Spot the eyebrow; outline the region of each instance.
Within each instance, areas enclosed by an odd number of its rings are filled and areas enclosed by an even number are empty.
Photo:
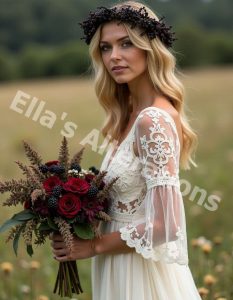
[[[127,36],[122,37],[117,40],[118,41],[120,41],[126,38],[129,38],[128,34]],[[100,43],[109,43],[106,41],[100,41]]]

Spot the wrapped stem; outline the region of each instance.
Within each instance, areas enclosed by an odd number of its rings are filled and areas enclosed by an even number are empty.
[[[83,293],[79,277],[76,261],[69,261],[67,262],[60,262],[57,276],[54,288],[53,293],[57,294],[62,297],[68,297],[72,298],[72,294],[74,293],[78,294]]]

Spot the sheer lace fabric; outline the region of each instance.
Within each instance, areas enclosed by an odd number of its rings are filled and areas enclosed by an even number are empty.
[[[151,258],[156,261],[161,259],[167,262],[176,262],[182,264],[188,264],[185,216],[182,197],[179,184],[179,161],[180,147],[179,140],[174,121],[167,112],[157,109],[144,109],[139,116],[135,130],[135,138],[140,160],[142,165],[142,169],[141,173],[146,182],[147,190],[144,200],[144,206],[142,207],[144,218],[139,219],[120,229],[122,239],[125,240],[130,247],[135,247],[137,252],[143,255],[144,258]]]
[[[92,258],[92,300],[188,300],[201,300],[190,270],[188,263],[184,207],[179,185],[179,155],[180,149],[178,137],[174,121],[166,111],[153,107],[149,107],[140,112],[128,135],[116,150],[111,146],[108,150],[102,162],[100,170],[107,170],[107,176],[103,179],[107,182],[116,177],[119,178],[111,188],[109,213],[112,217],[112,222],[101,222],[100,229],[103,234],[107,233],[119,231],[122,239],[131,247],[135,247],[136,251],[128,253],[98,255]]]
[[[122,220],[131,221],[127,226],[120,228],[121,238],[126,241],[127,245],[131,247],[135,247],[137,253],[141,254],[146,259],[151,258],[156,261],[161,260],[170,263],[176,262],[180,264],[188,264],[187,242],[186,231],[185,215],[182,196],[180,191],[179,178],[179,165],[180,145],[175,123],[171,116],[164,110],[154,107],[150,107],[141,111],[129,134],[117,150],[108,167],[108,179],[119,176],[119,178],[111,192],[112,204],[110,208],[110,213],[113,218]],[[133,147],[134,142],[138,150],[139,158],[134,154]]]

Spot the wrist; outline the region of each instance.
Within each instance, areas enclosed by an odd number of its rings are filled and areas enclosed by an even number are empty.
[[[102,249],[101,244],[102,244],[101,242],[101,238],[99,237],[95,237],[93,240],[93,248],[95,255],[98,255],[102,253]]]

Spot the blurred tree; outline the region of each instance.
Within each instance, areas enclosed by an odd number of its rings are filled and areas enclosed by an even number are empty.
[[[175,44],[175,48],[177,60],[178,64],[182,67],[186,66],[186,67],[203,65],[209,63],[208,54],[207,41],[205,37],[205,32],[201,28],[196,25],[189,24],[189,26],[183,27],[178,28],[177,32],[177,37],[178,39]]]
[[[94,0],[90,2],[83,0],[23,0],[19,1],[11,0],[0,0],[0,44],[4,51],[0,55],[1,76],[0,80],[18,78],[19,76],[28,78],[33,77],[63,75],[88,74],[89,58],[86,44],[80,40],[82,33],[79,24],[88,14],[90,10],[103,5],[109,6],[120,1]],[[198,0],[194,1],[188,0],[145,0],[144,2],[148,5],[157,13],[159,17],[166,16],[167,23],[172,25],[178,39],[175,44],[178,62],[181,67],[190,66],[198,66],[206,64],[223,64],[232,63],[233,44],[231,40],[233,29],[233,0]]]
[[[23,78],[30,78],[41,77],[51,75],[50,66],[54,51],[52,51],[52,49],[45,48],[39,45],[34,44],[29,46],[22,50],[21,58],[19,64],[20,73]]]
[[[110,5],[119,1],[96,0],[92,1],[78,0],[22,0],[18,1],[12,0],[0,0],[0,44],[12,51],[18,51],[26,45],[30,43],[39,43],[47,45],[56,45],[73,40],[79,40],[81,33],[78,23],[87,15],[90,10],[102,5]],[[233,0],[214,0],[210,2],[205,2],[201,0],[192,1],[188,0],[155,1],[147,0],[145,3],[149,5],[157,12],[159,16],[165,15],[168,22],[172,24],[175,29],[181,22],[184,27],[196,21],[202,27],[212,31],[217,29],[228,32],[232,32],[233,26],[232,20],[233,18]]]
[[[59,75],[71,75],[84,74],[84,73],[88,74],[87,70],[90,63],[87,48],[83,43],[77,42],[72,42],[58,48],[58,49],[54,54],[52,61],[51,68],[54,74]]]

